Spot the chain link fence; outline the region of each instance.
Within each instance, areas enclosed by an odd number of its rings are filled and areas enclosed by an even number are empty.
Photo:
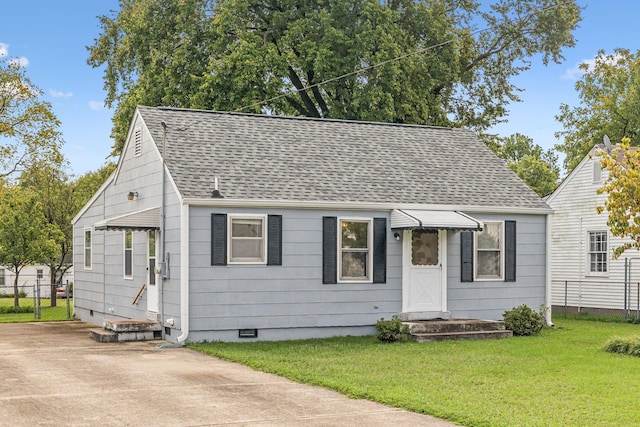
[[[593,281],[582,281],[554,280],[552,284],[552,304],[554,313],[580,313],[601,316],[617,316],[626,319],[640,319],[640,282],[622,282],[605,280]]]
[[[73,284],[69,282],[53,286],[37,278],[33,284],[23,282],[17,286],[9,284],[0,285],[0,321],[66,320],[73,318]]]

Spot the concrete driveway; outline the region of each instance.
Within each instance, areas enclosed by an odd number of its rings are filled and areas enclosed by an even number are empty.
[[[79,322],[0,324],[0,425],[27,426],[213,426],[221,425],[266,426],[453,426],[449,423],[431,417],[408,412],[364,400],[354,400],[325,389],[294,383],[283,378],[255,371],[244,366],[219,360],[185,348],[157,349],[157,342],[118,343],[108,344],[94,342],[89,337],[88,329],[92,326]]]

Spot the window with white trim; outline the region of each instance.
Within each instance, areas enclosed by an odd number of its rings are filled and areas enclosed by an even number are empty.
[[[483,230],[475,233],[475,258],[474,262],[475,270],[474,272],[475,280],[502,280],[504,276],[504,222],[484,222]]]
[[[344,218],[339,220],[338,235],[338,273],[339,281],[344,282],[371,282],[372,274],[372,252],[373,232],[372,219],[350,219]]]
[[[36,269],[36,275],[37,279],[43,279],[44,275],[43,274],[43,269]]]
[[[84,231],[84,269],[92,269],[92,232],[91,228],[86,228]]]
[[[588,247],[589,269],[590,273],[606,273],[608,270],[608,235],[607,231],[596,231],[588,233]]]
[[[6,284],[5,278],[6,276],[6,271],[4,268],[0,268],[0,286],[5,286]]]
[[[267,243],[266,234],[266,216],[229,215],[229,264],[266,264]]]
[[[133,254],[133,232],[130,230],[125,230],[124,233],[124,278],[132,278],[133,276],[132,270]]]

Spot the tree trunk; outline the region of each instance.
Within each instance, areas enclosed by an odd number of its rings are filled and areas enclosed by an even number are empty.
[[[20,307],[19,300],[18,281],[19,274],[16,268],[16,272],[14,280],[14,307]]]
[[[50,302],[51,307],[56,307],[57,305],[57,291],[56,293],[57,284],[55,279],[56,273],[55,269],[50,265],[50,291],[51,293],[50,297],[51,303]]]

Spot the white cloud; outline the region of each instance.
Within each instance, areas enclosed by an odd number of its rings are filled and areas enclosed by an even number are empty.
[[[0,57],[3,57],[8,55],[8,48],[10,46],[4,43],[0,43]]]
[[[102,110],[104,108],[104,104],[103,102],[95,101],[90,101],[88,104],[90,109],[98,111],[98,110]]]
[[[595,63],[595,57],[590,59],[585,59],[583,60],[572,68],[566,70],[562,77],[564,79],[573,80],[577,80],[585,74],[585,70],[579,66],[586,63],[589,71],[593,70]]]
[[[20,57],[12,59],[11,59],[7,62],[11,65],[20,66],[18,67],[23,68],[29,65],[29,60],[25,57]]]
[[[73,145],[73,149],[76,151],[80,151],[81,152],[85,151],[85,146],[81,145]]]
[[[624,66],[619,62],[625,58],[618,54],[614,54],[614,55],[602,57],[596,57],[589,59],[585,59],[580,62],[573,67],[565,71],[566,72],[562,75],[562,79],[577,80],[583,76],[587,72],[591,72],[595,69],[596,62],[605,63],[612,66]],[[579,67],[583,64],[587,64],[587,69],[586,71],[582,68]]]
[[[73,93],[71,92],[63,92],[50,89],[49,92],[49,94],[55,98],[69,98],[73,96]]]

